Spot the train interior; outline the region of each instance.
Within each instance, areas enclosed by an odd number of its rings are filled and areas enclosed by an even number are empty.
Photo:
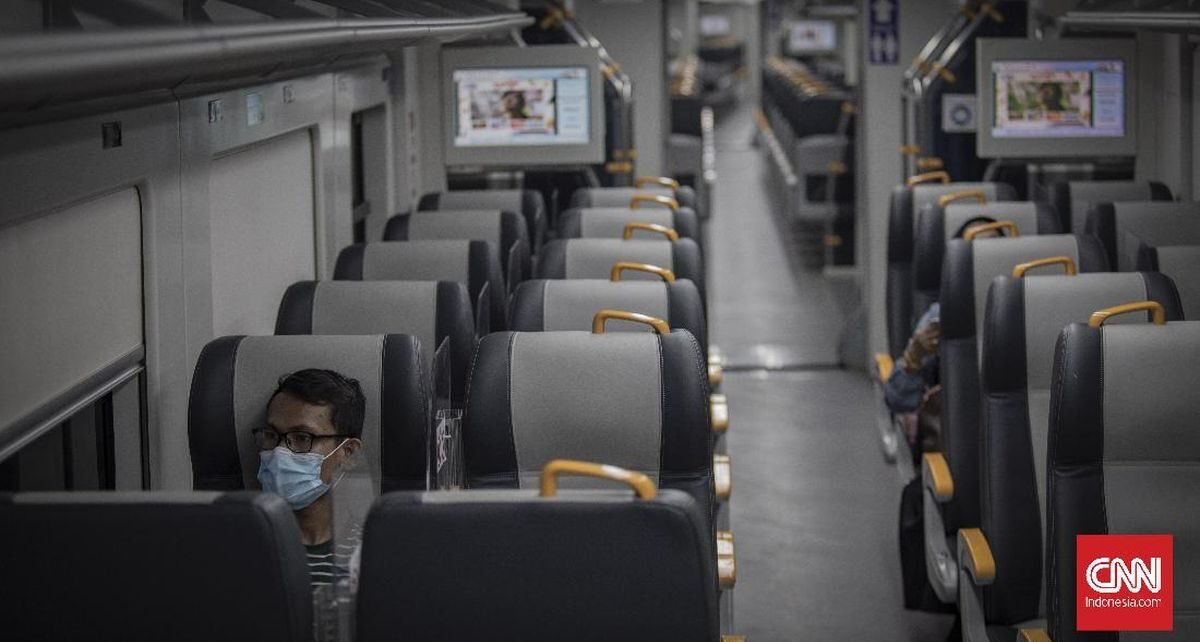
[[[1200,639],[1200,400],[1200,164],[1195,160],[1200,84],[1200,5],[1187,0],[13,0],[0,13],[0,632],[4,640],[173,640],[510,642],[803,640],[1020,642]]]

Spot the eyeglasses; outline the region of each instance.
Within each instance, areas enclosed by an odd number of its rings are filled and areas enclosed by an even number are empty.
[[[303,431],[292,431],[281,434],[269,428],[257,428],[252,430],[256,445],[262,450],[274,450],[282,441],[290,451],[299,454],[307,453],[311,451],[314,441],[321,439],[332,439],[347,438],[351,435],[338,434],[330,435],[317,435]]]

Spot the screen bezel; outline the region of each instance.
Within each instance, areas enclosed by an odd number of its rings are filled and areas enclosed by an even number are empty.
[[[1137,154],[1137,45],[1134,39],[1081,39],[1035,40],[1015,38],[978,39],[976,43],[976,74],[978,91],[976,147],[979,158],[1017,158],[1021,159],[1095,157],[1131,157]],[[1071,61],[1075,60],[1121,60],[1125,67],[1124,90],[1125,135],[1118,137],[1061,136],[1057,137],[993,137],[995,89],[992,68],[994,62],[1015,61]]]
[[[840,25],[837,20],[803,19],[789,21],[784,36],[784,48],[789,56],[799,56],[837,53],[841,36]],[[826,48],[815,48],[798,50],[792,48],[792,33],[796,27],[805,24],[826,24],[832,29],[833,37],[833,46]]]
[[[441,61],[443,89],[443,142],[445,162],[447,166],[481,166],[504,167],[540,165],[584,165],[602,163],[605,157],[605,116],[599,54],[595,49],[571,45],[545,45],[526,47],[479,47],[443,49]],[[537,68],[562,68],[583,67],[588,69],[589,104],[589,140],[585,143],[557,144],[474,146],[461,147],[455,145],[458,115],[456,89],[452,74],[458,70]]]

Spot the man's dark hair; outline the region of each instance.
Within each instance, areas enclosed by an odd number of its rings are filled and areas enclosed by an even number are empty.
[[[278,386],[271,396],[272,401],[279,393],[285,393],[305,403],[331,407],[331,416],[334,427],[338,433],[358,438],[362,435],[365,411],[365,397],[357,380],[346,377],[335,371],[323,369],[305,369],[284,376],[279,381]]]
[[[997,222],[996,219],[986,216],[977,216],[968,220],[961,225],[955,233],[953,238],[962,238],[968,229],[976,225],[983,224],[993,223]],[[1005,236],[1003,230],[997,230],[998,235]]]

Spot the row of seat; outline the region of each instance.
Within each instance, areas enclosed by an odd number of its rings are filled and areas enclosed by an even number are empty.
[[[944,173],[920,175],[894,193],[889,232],[888,315],[891,352],[899,355],[916,316],[934,301],[940,306],[941,450],[922,456],[926,579],[939,600],[957,604],[965,640],[1034,639],[1045,626],[1055,640],[1082,639],[1075,626],[1075,534],[1174,532],[1177,550],[1200,545],[1194,534],[1200,523],[1187,513],[1174,470],[1200,462],[1187,418],[1194,412],[1192,396],[1180,392],[1194,374],[1200,324],[1180,321],[1195,304],[1200,264],[1180,259],[1193,251],[1200,220],[1196,204],[1168,202],[1169,193],[1156,183],[1070,184],[1054,188],[1055,203],[1016,203],[1005,185],[949,183]],[[1194,630],[1200,623],[1176,598],[1176,632]],[[882,426],[894,444],[904,441],[884,411]],[[1151,267],[1160,253],[1168,258],[1169,271],[1129,271]],[[881,381],[892,368],[888,354],[877,357]],[[1137,502],[1155,507],[1135,516]],[[1189,588],[1183,601],[1200,598]]]
[[[295,283],[282,296],[274,336],[221,337],[206,345],[195,368],[189,405],[188,434],[196,493],[178,498],[155,495],[88,497],[15,496],[0,499],[0,509],[27,524],[52,511],[51,530],[22,525],[10,551],[30,537],[52,546],[55,530],[73,531],[121,512],[142,535],[118,549],[128,552],[123,578],[141,574],[148,595],[120,598],[166,615],[178,612],[180,595],[259,572],[224,595],[254,607],[224,612],[220,622],[187,617],[196,638],[225,637],[255,614],[272,613],[278,628],[253,627],[261,639],[302,639],[312,611],[297,593],[304,556],[284,503],[239,492],[254,488],[259,451],[249,431],[262,425],[269,397],[280,375],[310,367],[330,368],[359,381],[367,400],[362,438],[373,494],[406,491],[379,499],[365,525],[357,630],[360,640],[392,638],[396,631],[460,641],[488,635],[550,641],[577,633],[712,641],[732,626],[729,600],[737,572],[725,503],[731,492],[730,458],[719,453],[729,411],[723,396],[711,393],[721,369],[708,361],[702,256],[682,206],[687,190],[663,193],[664,179],[654,193],[598,189],[575,195],[575,203],[603,203],[614,194],[668,208],[619,210],[635,227],[656,232],[657,240],[574,238],[535,244],[544,219],[538,199],[516,192],[446,193],[421,200],[423,208],[453,206],[453,211],[422,211],[388,223],[391,241],[347,247],[338,258],[334,281]],[[173,540],[172,529],[203,520],[190,545],[219,551],[239,536],[247,555],[264,556],[256,565],[237,567],[200,554],[191,572],[167,579],[153,561],[163,546],[141,547],[143,536]],[[439,409],[463,408],[460,458],[467,492],[430,492],[437,486]],[[608,235],[586,207],[560,218],[560,231]],[[54,603],[76,603],[74,590],[42,583],[31,593]],[[45,623],[34,609],[14,629],[36,631]],[[632,483],[637,496],[604,489],[613,481]],[[526,257],[542,279],[526,280]],[[77,575],[72,586],[89,584]]]

